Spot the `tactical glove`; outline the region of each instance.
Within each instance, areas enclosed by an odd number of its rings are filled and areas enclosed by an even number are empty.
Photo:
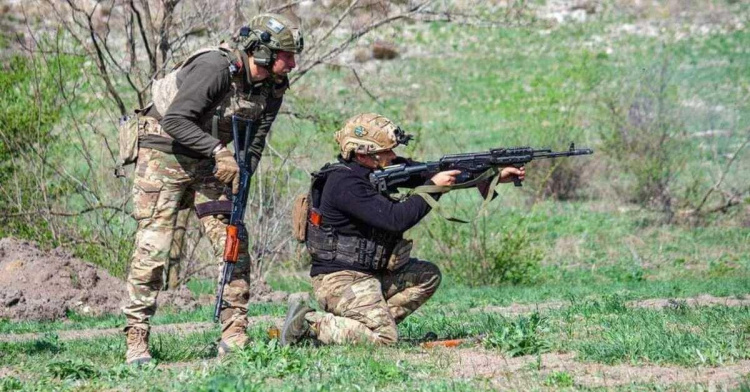
[[[239,168],[232,153],[224,147],[223,147],[217,151],[214,156],[216,163],[214,176],[223,183],[232,185],[232,193],[235,194],[239,191]]]

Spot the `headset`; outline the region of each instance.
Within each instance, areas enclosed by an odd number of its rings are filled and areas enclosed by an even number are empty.
[[[268,45],[271,41],[271,35],[269,32],[265,31],[260,32],[254,31],[248,26],[243,26],[240,30],[240,37],[248,37],[252,34],[258,38],[251,41],[250,45],[245,50],[252,52],[253,60],[255,64],[266,68],[271,67],[276,57],[274,52]]]

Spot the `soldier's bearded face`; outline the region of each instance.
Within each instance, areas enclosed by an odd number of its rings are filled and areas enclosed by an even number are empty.
[[[276,59],[273,64],[271,71],[277,75],[287,75],[290,71],[296,67],[295,54],[291,52],[282,51],[277,53]]]

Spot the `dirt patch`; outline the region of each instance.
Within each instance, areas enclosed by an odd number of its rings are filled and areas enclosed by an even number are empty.
[[[729,306],[733,307],[746,306],[750,306],[750,298],[724,297],[717,297],[705,294],[696,297],[684,298],[661,298],[631,301],[626,302],[626,306],[630,308],[661,309],[669,308],[673,309],[682,306],[698,307],[705,306]],[[491,305],[480,308],[471,309],[471,312],[484,312],[499,313],[507,317],[511,317],[531,314],[535,312],[541,312],[553,310],[558,310],[570,306],[570,302],[554,301],[534,304],[514,304],[504,307]]]
[[[253,282],[250,292],[249,303],[282,303],[286,301],[289,294],[283,291],[274,291],[267,282],[260,280]]]
[[[74,257],[66,251],[59,248],[48,252],[40,250],[35,243],[11,238],[0,239],[0,306],[0,318],[15,320],[53,320],[65,318],[67,313],[71,311],[85,315],[97,315],[120,312],[121,303],[127,296],[124,282],[110,275],[102,269]],[[191,310],[197,308],[199,304],[185,287],[179,290],[160,293],[159,303],[182,310]]]
[[[651,309],[674,308],[684,305],[693,307],[706,306],[717,306],[715,305],[736,307],[743,306],[750,306],[750,298],[722,297],[716,297],[709,295],[701,295],[701,296],[689,298],[661,299],[651,299],[635,301],[631,301],[627,303],[628,307],[644,308]]]
[[[651,383],[662,385],[701,383],[716,387],[736,384],[742,377],[750,371],[750,360],[745,360],[720,367],[703,367],[687,368],[676,366],[662,366],[650,365],[636,366],[623,364],[610,366],[601,364],[576,362],[574,354],[549,353],[538,356],[525,356],[513,358],[506,357],[490,351],[478,349],[460,349],[455,351],[455,360],[451,361],[450,371],[455,378],[488,378],[495,387],[516,389],[543,384],[551,374],[564,372],[571,376],[574,384],[589,387],[610,387],[635,383]]]
[[[192,333],[208,331],[218,327],[218,325],[210,322],[192,322],[190,323],[169,324],[152,326],[151,331],[152,334],[163,334],[163,333],[184,335]],[[114,336],[122,334],[122,328],[108,328],[106,329],[91,329],[79,330],[57,331],[54,332],[60,340],[90,339],[109,336]],[[34,340],[44,337],[45,333],[27,333],[25,334],[0,334],[0,342],[14,342]],[[279,328],[283,325],[283,318],[268,316],[258,316],[254,317],[248,317],[249,327],[259,323],[272,323]]]
[[[4,378],[5,377],[13,376],[15,375],[15,371],[10,367],[0,367],[0,379]]]
[[[531,314],[535,312],[541,312],[560,309],[569,305],[567,302],[555,301],[547,302],[535,304],[514,304],[504,307],[491,305],[476,309],[472,309],[473,312],[482,312],[499,313],[506,317],[511,317]]]

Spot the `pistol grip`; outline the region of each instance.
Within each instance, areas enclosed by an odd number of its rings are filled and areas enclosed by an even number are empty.
[[[513,176],[513,182],[516,187],[522,187],[522,183],[518,176]]]
[[[230,263],[236,263],[238,260],[240,243],[238,235],[239,233],[238,227],[233,225],[227,225],[227,235],[225,244],[225,248],[223,257],[225,262]]]

